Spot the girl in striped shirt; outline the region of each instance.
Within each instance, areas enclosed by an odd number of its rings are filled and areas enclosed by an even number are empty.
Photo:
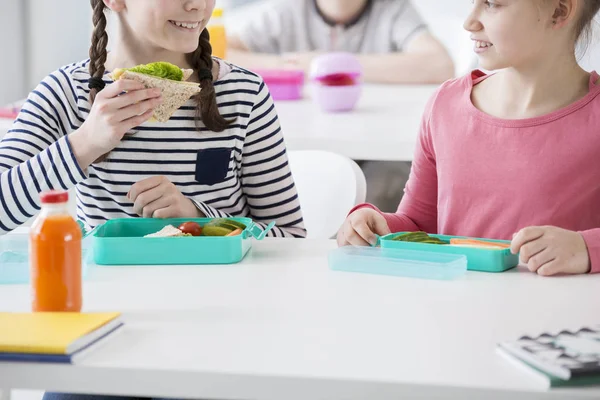
[[[77,188],[77,217],[91,228],[111,218],[135,217],[212,217],[245,216],[264,224],[275,221],[277,225],[270,235],[281,237],[304,237],[306,232],[277,114],[267,88],[259,76],[213,57],[206,27],[216,0],[92,0],[94,29],[89,59],[63,67],[43,80],[28,98],[12,128],[0,143],[0,234],[7,233],[25,222],[40,209],[39,193],[48,190]],[[190,80],[201,83],[201,93],[181,107],[167,123],[150,122],[154,107],[162,102],[160,89],[146,89],[139,83],[129,80],[112,81],[108,73],[115,68],[126,68],[156,61],[164,61],[195,71]],[[106,13],[109,8],[118,20],[119,32],[112,40],[112,50],[107,52]]]

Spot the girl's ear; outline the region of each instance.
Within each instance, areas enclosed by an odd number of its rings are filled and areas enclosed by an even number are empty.
[[[574,18],[576,13],[578,0],[559,0],[554,12],[552,22],[554,26],[559,27],[563,27],[567,23]]]
[[[125,8],[125,0],[103,0],[103,1],[106,6],[107,7],[114,12],[119,12],[124,10]]]

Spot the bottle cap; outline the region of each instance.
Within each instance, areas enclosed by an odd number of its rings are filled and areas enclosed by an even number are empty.
[[[40,197],[42,204],[55,204],[64,203],[68,202],[69,198],[68,192],[64,191],[59,191],[54,190],[41,193]]]

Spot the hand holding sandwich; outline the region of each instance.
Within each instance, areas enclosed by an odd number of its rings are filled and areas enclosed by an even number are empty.
[[[125,134],[133,128],[145,122],[151,118],[155,108],[162,103],[161,90],[156,88],[146,89],[144,85],[137,81],[123,79],[109,85],[97,95],[88,117],[79,129],[72,133],[69,137],[73,151],[82,169],[86,169],[98,158],[114,149],[120,142]]]
[[[200,84],[187,81],[194,72],[190,69],[183,69],[167,62],[156,62],[131,68],[116,68],[110,75],[114,82],[98,93],[91,108],[89,115],[81,127],[70,135],[70,141],[75,155],[82,169],[85,169],[100,157],[110,152],[117,146],[128,131],[149,120],[160,123],[166,123],[176,111],[192,97],[201,91]]]

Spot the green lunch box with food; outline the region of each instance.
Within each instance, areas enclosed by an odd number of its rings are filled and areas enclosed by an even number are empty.
[[[451,254],[461,254],[467,256],[467,269],[472,271],[495,272],[502,272],[516,267],[519,263],[519,256],[511,253],[509,241],[490,239],[484,239],[445,235],[429,234],[422,232],[400,232],[387,235],[380,238],[380,244],[382,248],[394,248],[408,250],[428,251]]]
[[[251,248],[253,239],[262,240],[273,227],[274,221],[263,229],[249,218],[188,218],[166,219],[140,218],[112,219],[90,231],[94,263],[98,265],[166,265],[231,264],[240,262]]]

